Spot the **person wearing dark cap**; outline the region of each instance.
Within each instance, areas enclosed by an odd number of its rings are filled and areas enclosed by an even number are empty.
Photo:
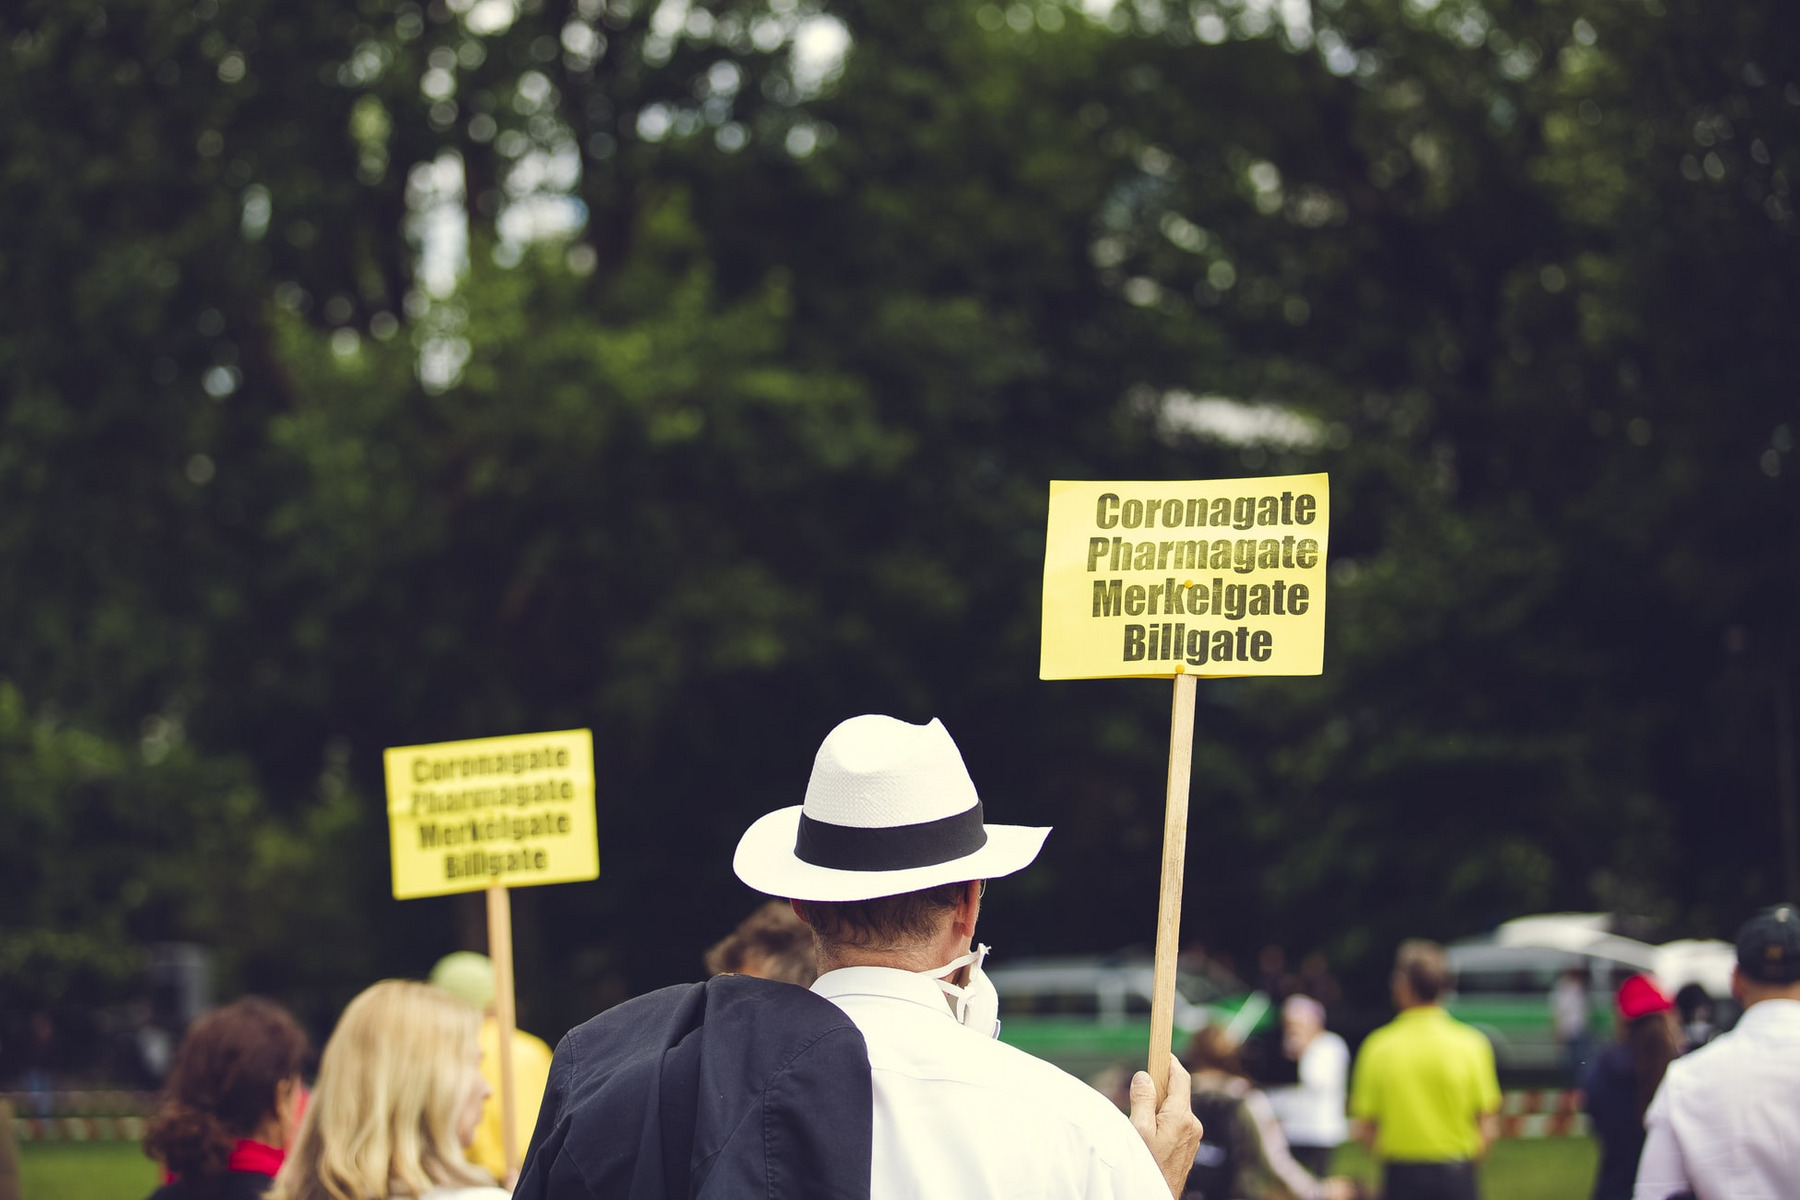
[[[1188,1073],[1173,1059],[1160,1106],[1147,1072],[1132,1078],[1130,1119],[1083,1081],[996,1039],[999,996],[980,968],[988,947],[973,943],[986,880],[1012,874],[1034,861],[1049,829],[985,823],[983,806],[956,745],[938,720],[917,726],[887,716],[863,715],[842,722],[826,737],[816,756],[803,803],[764,815],[740,839],[733,866],[742,881],[766,894],[787,898],[814,934],[820,975],[810,990],[844,1011],[866,1042],[874,1102],[870,1189],[871,1200],[953,1196],[974,1200],[1147,1200],[1160,1192],[1179,1197],[1201,1138],[1200,1122],[1191,1113]]]
[[[1664,1200],[1689,1192],[1700,1200],[1789,1200],[1800,1192],[1800,908],[1788,902],[1758,912],[1738,931],[1732,991],[1744,1010],[1734,1030],[1670,1064],[1646,1114],[1646,1139],[1637,1174],[1634,1200]]]
[[[1638,974],[1626,978],[1616,993],[1618,1039],[1602,1049],[1583,1075],[1582,1090],[1592,1133],[1599,1143],[1600,1159],[1591,1200],[1631,1200],[1639,1160],[1645,1140],[1644,1115],[1669,1065],[1682,1051],[1682,1036],[1671,999],[1650,976]]]

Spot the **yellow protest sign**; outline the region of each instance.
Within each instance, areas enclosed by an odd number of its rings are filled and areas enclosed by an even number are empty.
[[[1319,674],[1322,670],[1329,478],[1322,474],[1211,481],[1054,481],[1050,484],[1040,674],[1043,679],[1119,677],[1289,675]]]
[[[482,890],[496,883],[510,887],[593,880],[599,873],[592,738],[587,729],[390,748],[384,752],[391,845],[393,895],[400,899]]]

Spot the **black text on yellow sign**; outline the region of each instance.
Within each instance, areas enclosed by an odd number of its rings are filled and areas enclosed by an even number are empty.
[[[1195,675],[1218,676],[1319,674],[1322,669],[1329,495],[1326,474],[1207,481],[1055,481],[1051,482],[1044,583],[1041,679]]]
[[[599,874],[592,739],[587,729],[391,748],[384,752],[394,896],[403,899],[481,890],[496,882],[511,887],[590,880]]]

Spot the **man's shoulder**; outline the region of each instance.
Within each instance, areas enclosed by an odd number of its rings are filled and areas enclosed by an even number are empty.
[[[938,1048],[940,1061],[946,1057],[957,1065],[943,1075],[948,1083],[992,1089],[997,1101],[1037,1112],[1048,1118],[1060,1118],[1081,1129],[1095,1131],[1128,1120],[1107,1097],[1091,1085],[1063,1069],[1007,1043],[952,1024],[945,1032],[951,1040]]]
[[[1723,1034],[1669,1063],[1664,1077],[1672,1093],[1683,1088],[1719,1081],[1737,1080],[1764,1067],[1784,1072],[1794,1070],[1796,1066],[1793,1062],[1767,1056],[1760,1047],[1755,1047],[1738,1031],[1734,1030]]]
[[[1417,1044],[1430,1045],[1447,1041],[1454,1045],[1471,1050],[1479,1050],[1490,1045],[1486,1036],[1478,1029],[1456,1018],[1441,1008],[1429,1017],[1399,1015],[1370,1033],[1362,1044],[1358,1057],[1366,1057],[1372,1053],[1379,1055],[1400,1046]]]
[[[1454,1037],[1467,1048],[1485,1051],[1491,1049],[1491,1043],[1486,1034],[1474,1026],[1451,1015],[1446,1014],[1445,1026],[1449,1036]]]
[[[1486,1035],[1474,1026],[1460,1019],[1440,1005],[1432,1005],[1419,1010],[1411,1021],[1396,1020],[1393,1024],[1400,1027],[1405,1035],[1414,1037],[1425,1043],[1447,1043],[1464,1050],[1485,1050],[1491,1046]]]
[[[1379,1055],[1397,1041],[1404,1040],[1407,1033],[1397,1017],[1375,1028],[1368,1034],[1361,1044],[1358,1054],[1359,1058],[1366,1058]]]
[[[648,1130],[666,1146],[692,1146],[693,1163],[707,1162],[707,1171],[776,1169],[768,1163],[788,1163],[800,1142],[832,1147],[811,1195],[857,1194],[839,1186],[859,1170],[866,1180],[872,1082],[864,1039],[854,1024],[832,1003],[791,984],[723,975],[703,984],[679,985],[628,1000],[570,1031],[559,1044],[520,1196],[563,1195],[553,1184],[559,1176],[583,1181],[574,1195],[625,1195],[622,1181],[661,1178],[657,1161],[638,1155]],[[670,1174],[675,1194],[686,1194],[686,1175]],[[767,1120],[747,1119],[759,1110]]]
[[[1144,1143],[1127,1116],[1107,1096],[1083,1079],[1013,1046],[975,1034],[988,1050],[974,1061],[993,1070],[990,1082],[1004,1089],[1004,1102],[1012,1106],[1018,1116],[1043,1129],[1061,1131],[1056,1135],[1082,1146],[1115,1169],[1125,1169],[1128,1160],[1135,1160],[1147,1153]]]
[[[621,1032],[643,1033],[654,1037],[677,1038],[703,1024],[754,1027],[759,1033],[783,1029],[817,1032],[855,1028],[842,1011],[825,999],[797,985],[739,975],[719,975],[704,982],[673,985],[634,997],[599,1013],[567,1033],[557,1049],[578,1050],[586,1046],[614,1044]]]
[[[571,1030],[558,1044],[552,1073],[562,1075],[573,1102],[604,1086],[608,1080],[641,1072],[656,1073],[668,1066],[667,1052],[678,1045],[704,1046],[716,1063],[723,1056],[740,1058],[745,1075],[764,1076],[786,1064],[793,1065],[810,1048],[824,1044],[834,1049],[833,1058],[846,1056],[867,1066],[862,1035],[838,1007],[796,985],[740,976],[719,976],[702,983],[676,985],[636,997],[601,1013]]]
[[[1065,1070],[1014,1046],[993,1038],[986,1038],[976,1034],[976,1038],[987,1047],[990,1054],[1011,1073],[1044,1089],[1050,1095],[1078,1100],[1085,1105],[1096,1102],[1102,1107],[1113,1111],[1113,1105],[1090,1084]]]

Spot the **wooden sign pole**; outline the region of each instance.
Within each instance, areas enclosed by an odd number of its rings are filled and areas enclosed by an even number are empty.
[[[509,891],[496,881],[487,888],[487,906],[489,951],[495,974],[495,1014],[499,1032],[500,1103],[503,1154],[509,1179],[516,1176],[521,1164],[521,1153],[516,1130],[516,1101],[513,1066],[513,1042],[516,1022]]]
[[[1151,1029],[1147,1068],[1155,1087],[1159,1106],[1166,1095],[1173,1034],[1174,1001],[1187,830],[1195,707],[1195,676],[1180,673],[1174,677],[1164,836],[1151,1016]]]

